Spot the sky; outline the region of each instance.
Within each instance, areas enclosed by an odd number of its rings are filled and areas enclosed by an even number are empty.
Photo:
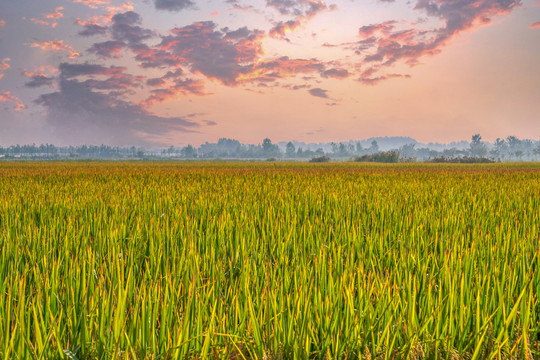
[[[57,145],[104,144],[108,145],[156,147],[198,145],[225,137],[256,144],[268,136],[273,142],[293,140],[311,142],[345,141],[380,136],[409,136],[423,142],[446,142],[468,139],[476,132],[489,141],[511,135],[540,140],[540,0],[128,0],[0,0],[0,145],[51,143]]]

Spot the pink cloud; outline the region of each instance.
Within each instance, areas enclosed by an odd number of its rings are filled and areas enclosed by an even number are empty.
[[[407,28],[398,28],[399,24],[395,20],[361,27],[358,35],[363,39],[352,45],[345,43],[345,47],[354,49],[357,54],[362,56],[362,63],[367,63],[371,65],[367,73],[362,74],[358,81],[371,84],[390,78],[404,76],[393,74],[376,74],[377,72],[398,62],[403,62],[411,66],[418,65],[420,57],[438,55],[457,35],[468,30],[472,30],[490,23],[492,18],[510,13],[513,9],[521,4],[519,0],[511,0],[504,2],[489,0],[477,0],[472,2],[460,0],[418,0],[415,9],[424,12],[429,16],[440,19],[443,24],[440,28],[424,29],[415,27]]]
[[[4,74],[2,73],[7,70],[11,67],[8,63],[11,59],[9,58],[4,58],[0,63],[0,79],[3,78]]]
[[[58,23],[54,20],[57,20],[63,17],[63,15],[62,10],[65,9],[61,6],[60,6],[50,13],[44,15],[44,19],[33,18],[27,19],[30,21],[35,24],[47,26],[54,28],[56,27]]]
[[[23,102],[17,97],[13,95],[11,95],[10,91],[6,91],[4,92],[0,92],[0,102],[11,103],[13,103],[15,107],[15,111],[20,111],[26,108]]]
[[[73,59],[80,56],[80,54],[74,50],[70,45],[64,44],[63,40],[58,40],[60,41],[50,41],[36,42],[30,45],[30,46],[35,48],[39,48],[44,51],[65,51],[69,53],[69,57]]]
[[[540,28],[540,21],[538,22],[536,22],[530,25],[529,27],[532,29]]]
[[[281,21],[277,22],[273,28],[269,32],[269,36],[274,38],[285,39],[286,32],[292,32],[304,25],[321,12],[336,9],[335,5],[328,6],[324,1],[316,0],[266,0],[267,5],[276,9],[283,15],[295,15],[294,19],[285,22]]]
[[[63,17],[63,13],[61,12],[64,8],[61,6],[59,7],[57,7],[54,11],[50,13],[45,15],[46,20],[47,19],[50,19],[57,20]]]
[[[175,79],[174,83],[164,88],[156,89],[151,91],[151,95],[140,104],[146,108],[150,107],[157,103],[161,103],[171,99],[177,98],[181,95],[186,95],[190,94],[195,95],[205,95],[204,90],[204,83],[202,80],[188,79],[183,80],[179,79]]]
[[[2,27],[6,25],[6,24],[5,20],[1,20],[0,18],[0,27]]]

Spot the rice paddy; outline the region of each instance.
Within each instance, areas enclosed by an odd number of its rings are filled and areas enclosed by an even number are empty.
[[[441,165],[410,165],[249,163],[58,163],[0,163],[0,359],[11,359],[528,359],[540,358],[540,164]]]

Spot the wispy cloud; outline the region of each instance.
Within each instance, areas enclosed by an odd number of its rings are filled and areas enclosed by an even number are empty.
[[[269,36],[276,38],[280,38],[285,39],[287,33],[291,32],[304,25],[321,12],[336,9],[335,5],[328,6],[324,1],[316,0],[266,0],[267,6],[274,8],[282,15],[294,16],[293,19],[286,21],[279,21],[269,30]]]
[[[110,1],[108,0],[72,0],[76,3],[81,3],[91,8],[96,9],[102,6],[104,6],[110,4]]]
[[[458,34],[490,23],[492,18],[508,13],[521,4],[520,0],[497,1],[493,0],[478,0],[473,2],[460,0],[418,0],[414,8],[432,18],[436,18],[444,24],[440,27],[423,29],[420,24],[406,25],[394,20],[360,27],[358,33],[362,39],[353,44],[344,44],[343,47],[353,49],[361,58],[361,64],[368,67],[369,76],[360,75],[359,81],[371,84],[393,77],[402,77],[407,75],[388,74],[380,73],[374,77],[374,68],[381,71],[399,62],[403,62],[411,66],[417,65],[422,57],[439,54]]]
[[[0,92],[0,102],[5,103],[10,103],[15,107],[15,111],[20,111],[26,108],[23,102],[17,97],[13,95],[12,95],[10,91],[3,91],[5,92]]]
[[[63,40],[59,40],[57,41],[53,41],[33,42],[30,46],[35,48],[39,48],[44,51],[48,51],[55,52],[64,51],[69,53],[69,58],[76,58],[82,56],[70,46],[65,44]]]
[[[540,21],[538,22],[536,22],[530,25],[531,30],[532,29],[535,29],[540,28]]]
[[[2,79],[6,70],[10,69],[11,66],[10,65],[8,62],[10,62],[11,59],[9,58],[4,58],[0,63],[0,79]]]
[[[54,78],[50,76],[47,76],[45,73],[41,72],[33,72],[26,70],[22,71],[22,75],[29,78],[30,80],[25,83],[25,87],[35,88],[43,86],[51,86],[53,83]]]
[[[37,24],[47,26],[54,28],[58,25],[57,20],[63,17],[63,13],[61,12],[65,9],[61,6],[59,7],[58,7],[53,11],[49,13],[44,15],[45,16],[41,19],[37,18],[33,18],[27,19],[30,21],[35,24]]]

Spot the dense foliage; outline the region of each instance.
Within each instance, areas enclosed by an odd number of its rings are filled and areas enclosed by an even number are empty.
[[[235,164],[193,163],[1,163],[0,174],[0,359],[47,359],[72,357],[80,359],[259,358],[297,358],[340,359],[344,358],[523,359],[540,358],[540,167],[536,165],[407,165],[239,163]]]

